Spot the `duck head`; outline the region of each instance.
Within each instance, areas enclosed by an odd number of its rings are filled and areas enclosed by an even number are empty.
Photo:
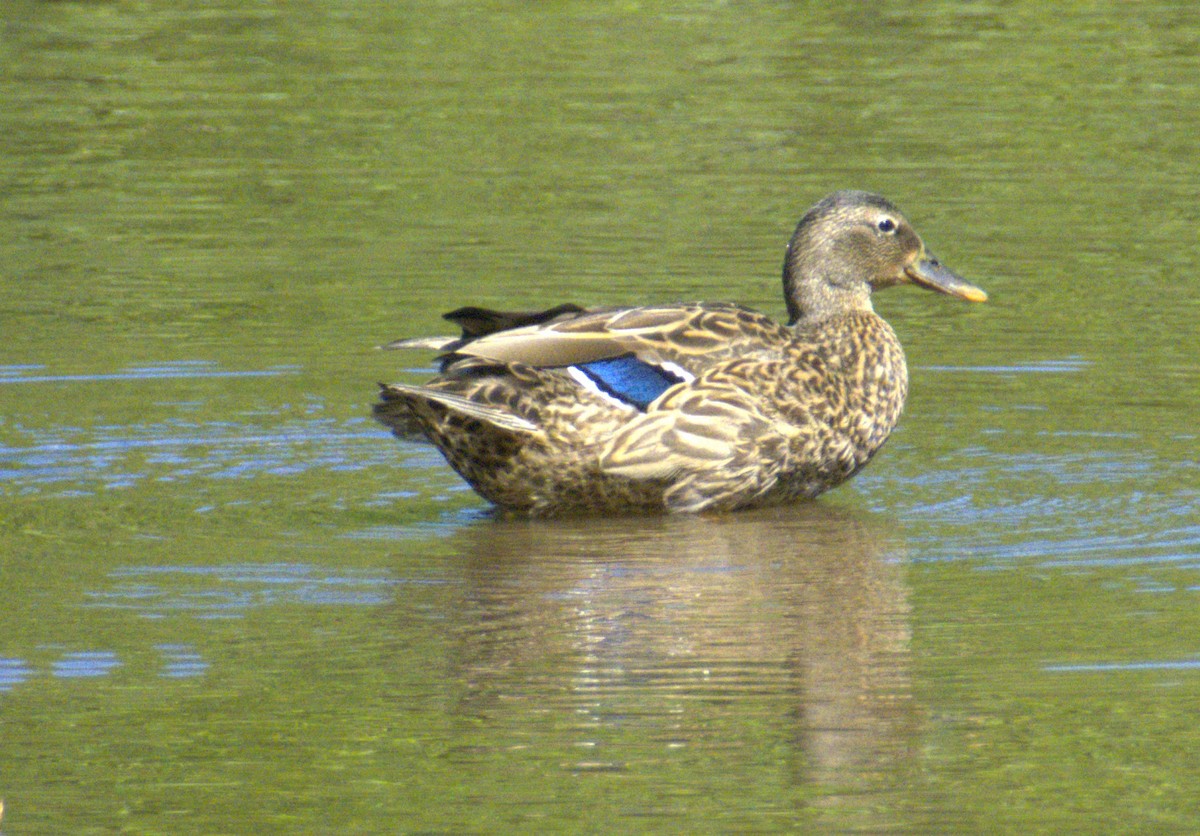
[[[813,321],[857,310],[873,310],[870,299],[872,291],[907,282],[975,303],[985,301],[988,295],[937,261],[927,250],[907,219],[885,198],[865,191],[836,191],[812,207],[800,221],[789,243],[782,273],[790,325],[803,320]]]

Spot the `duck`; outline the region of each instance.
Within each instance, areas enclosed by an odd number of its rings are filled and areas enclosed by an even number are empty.
[[[782,274],[787,323],[729,301],[586,308],[572,303],[535,311],[504,311],[464,306],[443,316],[461,330],[458,335],[399,339],[380,348],[437,351],[439,375],[424,384],[382,383],[373,416],[401,439],[427,439],[478,494],[502,510],[522,515],[725,512],[813,498],[857,475],[882,447],[900,418],[909,387],[905,356],[894,330],[872,307],[873,292],[898,285],[913,285],[970,302],[986,302],[987,294],[935,259],[905,216],[883,196],[865,191],[841,190],[823,198],[802,216],[787,246]]]

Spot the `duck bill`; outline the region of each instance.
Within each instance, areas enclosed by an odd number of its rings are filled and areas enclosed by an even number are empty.
[[[904,270],[905,274],[910,281],[922,287],[973,302],[985,302],[988,297],[985,291],[967,282],[948,268],[942,265],[933,256],[923,255]]]

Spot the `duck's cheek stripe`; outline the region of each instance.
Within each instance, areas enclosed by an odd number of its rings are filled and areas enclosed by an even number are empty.
[[[641,360],[632,354],[568,367],[568,373],[583,386],[626,405],[643,411],[666,390],[679,383],[691,380],[695,377],[673,363],[658,365]]]

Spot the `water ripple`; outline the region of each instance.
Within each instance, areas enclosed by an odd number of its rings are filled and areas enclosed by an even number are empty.
[[[1087,370],[1093,363],[1078,356],[1071,356],[1066,358],[1001,365],[930,365],[918,367],[918,371],[990,374],[1046,374],[1077,373]]]
[[[249,378],[272,377],[297,374],[300,367],[290,365],[254,370],[223,370],[211,361],[181,361],[169,363],[128,367],[117,372],[85,374],[46,374],[44,365],[16,365],[0,366],[0,385],[7,384],[58,383],[69,382],[97,382],[123,380],[144,380],[198,378]]]
[[[0,657],[0,694],[9,691],[14,687],[21,684],[33,675],[34,671],[24,660],[17,658],[10,658]]]
[[[122,663],[114,652],[108,651],[81,651],[67,653],[53,665],[53,675],[59,678],[68,678],[101,677],[109,674]]]
[[[49,486],[82,492],[127,487],[148,479],[165,482],[191,478],[238,479],[262,475],[291,475],[315,470],[356,471],[375,466],[394,466],[407,446],[391,444],[385,430],[364,418],[338,422],[332,419],[297,420],[269,430],[234,421],[198,423],[179,421],[92,429],[60,428],[50,431],[15,429],[28,439],[28,444],[0,443],[0,488],[22,493],[38,492]],[[426,464],[428,449],[408,445],[414,467]]]
[[[1046,672],[1070,673],[1163,670],[1200,670],[1200,659],[1130,662],[1117,662],[1046,665],[1041,669]]]
[[[937,466],[891,482],[873,505],[910,522],[916,562],[972,560],[989,569],[1006,568],[1018,561],[1035,561],[1039,568],[1069,569],[1200,564],[1200,491],[1194,490],[1197,466],[1193,461],[1165,461],[1144,450],[1118,449],[1068,453],[1000,452],[974,446],[944,457]],[[872,489],[881,474],[874,474],[862,483]]]
[[[149,566],[124,568],[108,573],[114,584],[112,589],[85,593],[93,607],[131,611],[145,618],[163,618],[170,614],[182,613],[205,619],[242,617],[251,609],[273,605],[370,606],[385,604],[392,600],[391,590],[399,581],[384,574],[346,570],[339,574],[331,574],[328,568],[305,564],[276,563],[211,566]]]
[[[206,673],[209,667],[209,663],[204,661],[200,653],[191,645],[177,644],[162,644],[155,647],[161,654],[163,659],[163,667],[159,674],[162,678],[177,679],[199,677]]]

